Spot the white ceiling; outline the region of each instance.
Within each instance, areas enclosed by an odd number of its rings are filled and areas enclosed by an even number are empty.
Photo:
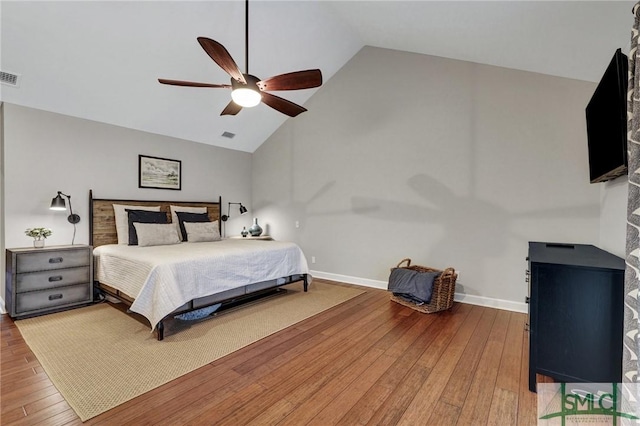
[[[265,105],[243,110],[236,116],[219,116],[230,99],[229,90],[175,87],[158,84],[157,78],[163,78],[227,84],[230,78],[203,51],[195,39],[203,35],[222,43],[244,71],[244,1],[68,1],[0,1],[0,70],[20,74],[19,88],[0,84],[0,100],[7,102],[164,135],[249,152],[256,150],[288,118]],[[415,52],[595,82],[599,80],[616,48],[628,49],[635,1],[441,1],[250,1],[250,72],[262,78],[301,69],[321,68],[325,82],[365,45]],[[280,97],[302,104],[319,89],[275,93]],[[220,136],[225,130],[237,134],[232,140]]]

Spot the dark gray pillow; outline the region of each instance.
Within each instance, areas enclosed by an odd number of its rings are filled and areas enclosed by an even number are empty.
[[[181,212],[176,212],[178,219],[180,231],[183,241],[188,241],[188,236],[186,230],[184,226],[184,222],[209,222],[211,221],[207,213],[203,213]]]
[[[165,224],[169,223],[165,212],[125,209],[128,215],[129,233],[129,245],[138,245],[137,233],[134,224],[135,222],[144,223],[150,223]]]

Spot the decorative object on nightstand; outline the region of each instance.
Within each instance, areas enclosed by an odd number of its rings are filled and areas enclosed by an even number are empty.
[[[249,233],[250,233],[252,237],[257,237],[261,235],[263,231],[263,230],[258,223],[258,218],[254,218],[254,222],[253,224],[249,229]]]
[[[46,238],[52,234],[52,230],[48,228],[39,227],[37,228],[28,228],[25,230],[25,234],[30,237],[34,238],[33,244],[35,248],[40,248],[44,247]]]
[[[70,246],[53,246],[45,248],[18,248],[6,250],[6,283],[5,300],[7,311],[12,318],[21,318],[39,315],[91,303],[93,299],[93,282],[92,247],[87,245],[74,245]]]
[[[69,202],[69,215],[67,219],[69,223],[73,224],[74,230],[71,244],[73,245],[75,240],[76,230],[76,224],[80,222],[80,216],[73,213],[71,202],[71,196],[58,191],[57,196],[53,198],[51,204],[50,209],[55,210],[66,211],[66,205],[65,200],[61,197],[63,196],[67,198]]]
[[[246,227],[243,227],[243,230],[241,232],[242,237],[248,237],[246,236],[250,233],[246,230]]]

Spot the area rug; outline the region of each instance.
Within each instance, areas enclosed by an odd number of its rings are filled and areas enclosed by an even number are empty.
[[[357,289],[321,283],[313,281],[307,293],[303,293],[301,284],[288,285],[286,293],[230,310],[204,321],[190,322],[176,321],[171,323],[174,330],[167,328],[164,341],[157,341],[149,326],[107,303],[28,319],[16,321],[17,327],[54,384],[83,422],[84,421],[267,336],[348,300],[363,292]]]

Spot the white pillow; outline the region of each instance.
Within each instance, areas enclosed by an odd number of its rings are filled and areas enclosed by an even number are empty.
[[[125,205],[113,204],[115,219],[116,228],[117,232],[118,244],[129,244],[129,231],[128,214],[125,209],[137,210],[154,211],[160,211],[160,206],[147,206]]]
[[[170,223],[168,224],[142,223],[138,222],[134,222],[133,224],[136,230],[139,246],[151,246],[164,245],[179,244],[180,242],[177,232],[174,225]]]
[[[218,227],[218,221],[212,222],[183,222],[187,235],[188,242],[200,242],[217,241],[221,239],[220,233]]]
[[[198,207],[178,206],[170,205],[171,219],[172,223],[174,223],[180,239],[182,242],[182,234],[179,225],[179,221],[177,216],[177,212],[200,213],[207,213],[207,207]]]

